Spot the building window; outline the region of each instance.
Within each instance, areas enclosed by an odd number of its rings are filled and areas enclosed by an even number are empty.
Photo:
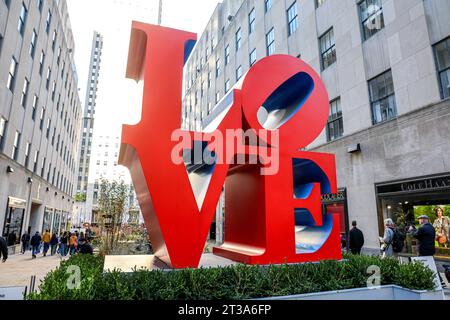
[[[297,2],[295,1],[289,8],[287,12],[288,20],[288,35],[291,36],[298,28],[298,19]]]
[[[12,92],[14,91],[16,74],[17,72],[17,66],[18,64],[14,57],[13,57],[10,64],[9,73],[7,81],[7,88]]]
[[[229,79],[228,79],[225,84],[225,93],[229,93],[228,92],[231,88],[231,84]]]
[[[220,100],[220,92],[218,91],[217,90],[215,99],[216,105]]]
[[[221,63],[220,58],[216,60],[216,78],[219,77],[219,76],[221,72]]]
[[[48,90],[49,88],[51,76],[51,69],[52,68],[48,67],[46,79],[46,89]]]
[[[36,112],[39,99],[38,99],[37,95],[34,95],[33,99],[32,110],[32,119],[34,122],[35,118]]]
[[[450,98],[450,37],[434,46],[434,49],[436,57],[438,71],[441,88],[443,98]]]
[[[256,52],[256,47],[250,54],[249,58],[250,66],[250,67],[254,65],[255,64],[257,59]]]
[[[322,69],[323,71],[327,68],[335,62],[336,62],[336,50],[335,46],[334,31],[332,27],[331,29],[324,34],[319,40],[321,53]]]
[[[40,76],[42,76],[43,70],[44,68],[45,54],[43,50],[41,53],[40,59],[39,72]]]
[[[242,44],[242,34],[241,29],[240,27],[236,33],[236,51],[237,51],[241,48]]]
[[[369,81],[369,87],[372,110],[374,124],[381,123],[392,119],[396,117],[397,115],[394,87],[391,70],[390,70]]]
[[[24,35],[26,20],[28,11],[27,10],[24,3],[22,6],[19,17],[18,25],[18,29],[19,33],[23,36]]]
[[[267,54],[268,56],[272,55],[275,51],[275,37],[274,28],[272,28],[266,36],[266,40]]]
[[[52,50],[54,51],[56,46],[57,34],[56,29],[53,34],[52,41]]]
[[[23,88],[21,99],[21,103],[22,107],[26,108],[27,99],[28,95],[29,87],[29,82],[25,77]]]
[[[49,9],[46,21],[46,33],[48,34],[50,30],[52,15],[50,10]]]
[[[384,28],[384,19],[382,5],[381,0],[363,0],[359,5],[359,10],[361,23],[363,32],[363,36],[364,40],[368,39]]]
[[[236,82],[240,80],[241,79],[243,74],[242,71],[242,66],[239,66],[236,70]]]
[[[210,88],[212,84],[212,73],[210,70],[208,73],[208,88]]]
[[[326,0],[315,0],[316,8],[320,7],[321,5],[325,3]]]
[[[36,173],[37,169],[39,155],[39,151],[36,150],[35,153],[33,161],[33,172]]]
[[[30,53],[31,57],[35,58],[34,57],[35,53],[35,49],[37,40],[37,35],[35,30],[33,30],[33,31],[30,47]]]
[[[29,161],[29,157],[31,149],[31,143],[27,143],[25,151],[25,156],[24,165],[27,169],[28,167]]]
[[[251,34],[255,31],[256,25],[256,15],[255,8],[253,8],[249,14],[249,34]]]
[[[0,118],[0,151],[3,151],[4,144],[6,132],[7,122],[5,118],[1,117]]]
[[[265,11],[266,13],[271,9],[273,2],[272,0],[265,0]]]
[[[230,61],[230,48],[228,44],[225,48],[225,65],[228,65]]]
[[[339,138],[343,136],[344,131],[343,124],[343,120],[341,104],[340,98],[333,100],[330,104],[330,114],[327,126],[327,138],[328,142],[332,141]]]
[[[37,5],[40,12],[42,12],[44,1],[45,0],[38,0],[38,4]]]
[[[14,141],[12,153],[12,158],[16,161],[17,161],[18,155],[18,150],[19,150],[21,134],[17,131],[16,130]]]
[[[45,107],[42,107],[41,112],[40,119],[40,123],[39,127],[41,131],[43,129],[43,125],[45,116]]]

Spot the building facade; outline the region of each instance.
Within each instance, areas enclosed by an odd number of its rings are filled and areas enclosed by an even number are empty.
[[[130,191],[130,195],[126,202],[126,206],[124,214],[125,224],[130,219],[138,223],[142,223],[142,217],[140,210],[128,170],[124,167],[118,164],[118,160],[120,144],[120,137],[114,134],[108,135],[104,132],[94,134],[92,146],[92,158],[89,170],[86,192],[86,200],[83,202],[76,202],[74,208],[74,222],[80,226],[85,223],[96,224],[100,222],[98,202],[101,192],[101,184],[104,179],[110,182],[118,182],[123,181],[128,187]]]
[[[10,246],[18,244],[23,233],[47,230],[57,233],[68,228],[74,200],[73,196],[76,189],[77,153],[82,113],[80,100],[78,95],[77,74],[73,59],[75,47],[67,7],[65,1],[50,0],[22,1],[0,0],[0,76],[0,230]]]
[[[379,237],[384,230],[383,219],[390,217],[396,219],[399,213],[414,210],[414,206],[450,204],[450,52],[450,2],[434,0],[227,0],[218,5],[185,66],[185,94],[181,119],[183,129],[202,131],[202,122],[257,60],[273,54],[287,54],[304,60],[320,74],[327,88],[330,99],[330,115],[328,124],[320,136],[309,146],[308,150],[336,154],[339,194],[325,196],[323,200],[324,210],[341,214],[341,232],[346,235],[351,220],[356,220],[366,236],[366,249],[379,250]],[[218,215],[217,222],[224,218]]]
[[[101,59],[103,44],[103,37],[98,32],[94,32],[93,39],[88,77],[86,94],[81,136],[80,152],[79,159],[79,167],[77,189],[77,194],[85,196],[87,193],[88,178],[90,165],[95,116],[95,112],[97,95],[100,72]]]

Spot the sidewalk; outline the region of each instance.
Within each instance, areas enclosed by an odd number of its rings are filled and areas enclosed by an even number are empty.
[[[34,274],[36,277],[36,290],[47,273],[58,267],[61,261],[61,257],[59,255],[43,257],[41,252],[36,259],[32,259],[31,252],[27,252],[25,255],[19,254],[10,255],[5,263],[0,263],[0,287],[19,286],[30,286],[30,279]]]

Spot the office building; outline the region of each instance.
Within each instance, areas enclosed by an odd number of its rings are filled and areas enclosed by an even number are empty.
[[[336,154],[339,194],[323,196],[324,209],[341,215],[341,232],[345,235],[352,220],[356,220],[366,236],[366,249],[379,249],[379,236],[383,234],[383,220],[391,216],[395,221],[402,212],[406,212],[408,221],[414,220],[414,211],[417,206],[450,204],[450,71],[450,1],[424,0],[225,0],[216,9],[185,66],[185,94],[181,118],[183,128],[201,132],[205,118],[214,112],[214,108],[257,61],[271,54],[287,54],[304,60],[318,72],[327,88],[330,100],[330,114],[328,124],[319,137],[307,148],[309,150]],[[223,218],[220,212],[217,222]]]
[[[77,160],[81,119],[81,105],[78,93],[78,80],[73,58],[75,48],[68,11],[65,1],[49,0],[23,1],[0,0],[0,212],[0,230],[12,248],[19,244],[21,235],[27,231],[33,232],[47,230],[57,233],[69,227],[76,186]]]

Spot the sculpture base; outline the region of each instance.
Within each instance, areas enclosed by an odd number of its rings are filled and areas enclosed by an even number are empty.
[[[116,270],[120,272],[130,273],[137,269],[138,270],[143,269],[151,271],[156,270],[165,270],[170,271],[172,269],[154,255],[133,255],[131,256],[105,256],[104,268],[103,271],[106,272]],[[214,254],[209,253],[207,254],[203,254],[198,268],[211,268],[224,267],[238,264],[238,263],[225,258],[214,255]]]

